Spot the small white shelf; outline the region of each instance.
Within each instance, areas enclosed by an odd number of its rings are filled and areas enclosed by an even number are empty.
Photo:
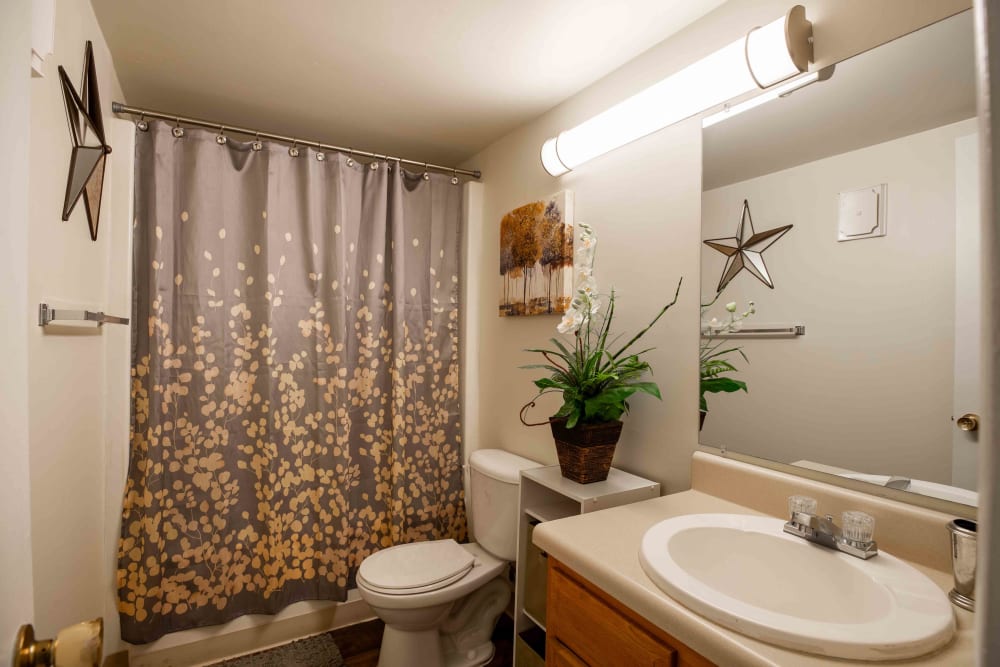
[[[515,634],[545,632],[545,627],[546,555],[529,542],[529,535],[537,523],[555,520],[658,497],[660,493],[660,484],[612,467],[606,480],[589,484],[580,484],[562,477],[559,465],[529,469],[521,471],[517,564],[516,571],[514,616]],[[534,649],[525,642],[525,653],[522,657],[531,664],[541,664],[544,642]],[[524,667],[523,661],[520,662],[515,651],[515,667]]]
[[[557,502],[522,508],[524,513],[542,522],[560,519],[575,515],[579,513],[579,504],[571,500],[567,500],[563,502]]]
[[[611,469],[606,480],[589,484],[581,484],[563,477],[559,465],[530,469],[522,471],[522,491],[525,478],[544,488],[554,492],[559,496],[581,505],[580,513],[635,502],[626,498],[648,499],[659,495],[659,484],[615,468]]]
[[[523,610],[523,615],[537,627],[543,631],[546,631],[546,627],[545,624],[536,619],[529,611]]]

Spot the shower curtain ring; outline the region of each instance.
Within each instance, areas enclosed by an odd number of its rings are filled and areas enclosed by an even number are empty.
[[[288,150],[289,156],[293,157],[298,157],[300,152],[297,146],[297,140],[293,140],[293,144]]]
[[[139,120],[136,124],[137,129],[143,132],[148,131],[148,122],[145,121],[144,114],[141,114]]]
[[[322,143],[317,141],[316,147],[317,151],[316,156],[317,161],[325,161],[325,154],[322,150]]]
[[[220,125],[219,132],[216,137],[216,143],[220,145],[226,145],[228,140],[224,133],[225,127]]]
[[[262,143],[260,140],[259,133],[257,133],[253,142],[251,143],[251,147],[253,151],[260,151],[262,148]]]
[[[352,157],[353,155],[353,148],[349,146],[348,151],[348,157],[346,161],[346,165],[349,167],[353,167],[355,163]]]
[[[453,185],[458,185],[459,181],[459,179],[457,176],[457,169],[453,169],[453,175],[451,179],[450,178],[452,186]]]
[[[184,136],[185,132],[184,128],[181,127],[179,118],[175,118],[175,125],[173,129],[172,128],[172,133],[175,138],[180,138]]]
[[[423,180],[428,181],[430,180],[430,176],[428,172],[428,163],[424,162],[424,170],[422,176]]]

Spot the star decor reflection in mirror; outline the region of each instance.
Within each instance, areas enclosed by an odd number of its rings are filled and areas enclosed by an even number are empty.
[[[748,202],[744,198],[740,222],[737,231],[738,236],[705,240],[704,244],[725,255],[727,259],[716,293],[721,293],[733,278],[745,269],[768,287],[774,290],[774,285],[764,261],[762,253],[792,228],[791,224],[761,232],[755,232]]]
[[[62,220],[67,221],[80,198],[84,199],[91,239],[97,240],[104,177],[107,156],[112,150],[107,144],[103,123],[92,43],[87,41],[86,46],[83,79],[79,94],[63,67],[58,68],[71,138],[73,144],[64,202]]]
[[[976,506],[977,431],[962,431],[957,418],[980,411],[980,303],[978,146],[972,13],[967,11],[839,63],[833,76],[706,127],[703,140],[702,240],[732,236],[736,212],[746,211],[734,237],[702,245],[702,290],[705,320],[726,323],[752,299],[757,315],[737,334],[717,333],[729,365],[702,365],[702,378],[726,377],[743,384],[726,383],[732,393],[706,393],[708,414],[699,437],[703,445],[803,468],[832,482],[857,485],[858,481],[908,491],[913,502],[932,505],[941,499]],[[777,238],[760,240],[749,227],[749,208],[759,229],[795,222],[795,230],[766,252],[766,269],[744,257]],[[808,327],[808,336],[749,335],[746,331],[794,321]],[[771,290],[745,275],[755,270],[774,279]],[[728,260],[719,295],[713,302],[723,258]],[[863,200],[844,203],[843,194],[860,192]],[[737,255],[745,258],[744,272],[735,264]]]

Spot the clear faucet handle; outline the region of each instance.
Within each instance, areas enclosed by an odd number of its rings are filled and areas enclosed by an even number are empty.
[[[842,513],[842,533],[843,537],[849,540],[857,542],[865,543],[873,541],[875,521],[874,517],[866,513],[859,511],[846,511]]]
[[[794,517],[796,513],[803,513],[812,515],[816,515],[817,506],[817,502],[814,498],[798,495],[793,495],[788,498],[788,503],[789,515]]]

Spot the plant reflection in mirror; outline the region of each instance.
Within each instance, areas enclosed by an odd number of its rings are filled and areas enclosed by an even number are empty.
[[[699,410],[702,425],[708,409],[706,393],[730,393],[740,391],[748,392],[747,385],[744,381],[734,379],[726,374],[739,372],[730,360],[732,354],[738,354],[749,364],[749,360],[740,346],[727,347],[729,341],[725,339],[719,340],[720,336],[740,331],[744,320],[756,313],[755,303],[751,299],[745,311],[738,313],[736,301],[725,304],[726,316],[721,320],[714,317],[706,322],[702,320],[701,327],[702,335],[699,358],[700,364],[700,387]],[[721,291],[708,303],[701,306],[702,318],[721,296]]]

